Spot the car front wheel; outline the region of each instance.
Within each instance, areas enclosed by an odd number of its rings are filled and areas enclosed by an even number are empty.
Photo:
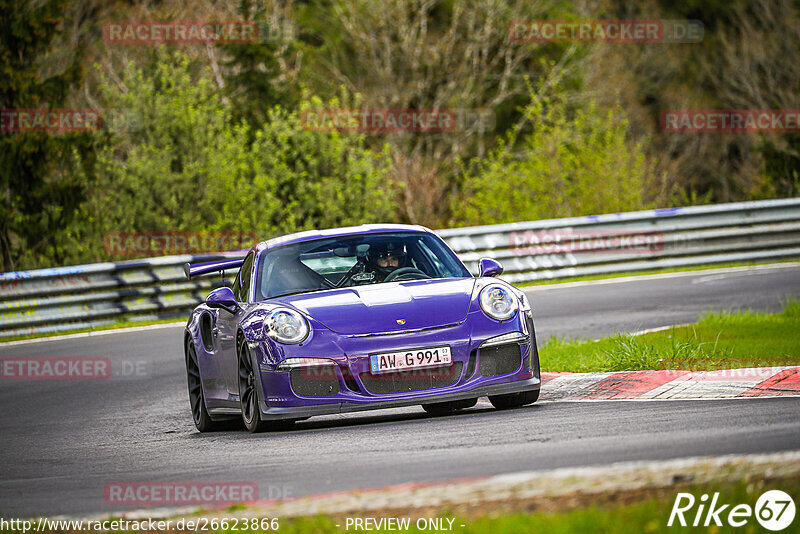
[[[194,422],[199,432],[208,432],[218,430],[224,427],[223,422],[216,421],[212,420],[206,408],[196,350],[193,343],[189,341],[186,348],[186,361],[187,377],[190,405]]]
[[[256,374],[253,366],[250,351],[244,336],[241,336],[238,345],[238,372],[239,394],[243,422],[248,431],[252,433],[262,432],[267,430],[267,423],[261,420],[258,404],[258,399],[256,387],[260,386],[260,379]]]

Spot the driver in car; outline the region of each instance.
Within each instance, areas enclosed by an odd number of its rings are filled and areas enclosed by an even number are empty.
[[[369,261],[371,269],[375,274],[375,282],[382,282],[393,272],[402,267],[406,267],[406,254],[404,244],[393,242],[388,243],[376,244],[370,248]]]

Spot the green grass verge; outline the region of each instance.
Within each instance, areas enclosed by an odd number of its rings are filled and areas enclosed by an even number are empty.
[[[475,504],[466,514],[441,509],[431,515],[404,511],[396,513],[390,511],[342,516],[322,516],[290,519],[278,518],[280,532],[286,534],[332,534],[357,531],[352,526],[346,531],[346,517],[370,517],[378,519],[386,517],[409,517],[411,528],[402,532],[431,532],[416,528],[416,518],[445,518],[444,525],[448,525],[447,519],[452,519],[452,532],[460,534],[487,534],[537,532],[545,532],[549,534],[600,533],[714,532],[721,533],[735,532],[739,533],[766,532],[753,516],[748,517],[746,525],[736,528],[727,525],[727,516],[733,506],[744,504],[753,509],[758,499],[766,490],[779,489],[787,493],[797,501],[800,496],[800,480],[789,478],[765,480],[759,479],[725,483],[674,486],[655,490],[626,491],[613,492],[599,496],[586,496],[576,495],[563,499],[522,502],[512,505],[512,511],[503,514],[493,511],[494,505]],[[682,527],[676,523],[670,528],[667,524],[678,491],[690,493],[697,499],[694,507],[683,515],[689,525],[694,521],[701,495],[719,493],[717,505],[729,505],[719,516],[723,527]],[[235,532],[254,532],[270,534],[272,530],[239,529]],[[800,518],[795,517],[794,521],[785,532],[795,532]],[[706,519],[707,506],[700,520],[701,525]],[[17,533],[22,531],[1,529],[0,532]],[[217,530],[213,532],[233,532],[228,530]]]
[[[514,285],[520,288],[543,285],[549,285],[580,281],[589,281],[611,279],[638,276],[669,273],[701,271],[726,268],[789,263],[799,263],[796,259],[764,262],[733,262],[709,265],[688,266],[682,267],[655,269],[645,270],[634,272],[627,272],[569,277],[536,280],[528,282],[515,283]]]
[[[186,318],[175,317],[177,318],[162,319],[142,321],[128,321],[122,320],[100,326],[65,330],[56,332],[39,333],[19,335],[0,338],[0,345],[5,342],[52,337],[73,334],[104,331],[124,328],[181,322],[185,322]]]
[[[696,324],[640,335],[620,334],[594,341],[582,340],[575,341],[551,339],[540,348],[540,358],[543,371],[591,372],[663,369],[686,370],[706,370],[769,366],[800,365],[800,301],[788,300],[782,312],[773,314],[749,312],[736,313],[724,312],[707,314]]]
[[[468,518],[455,517],[452,531],[459,534],[539,533],[556,534],[693,532],[735,533],[769,532],[760,525],[754,516],[749,517],[746,525],[736,528],[727,524],[727,515],[735,505],[745,504],[754,509],[759,496],[768,490],[779,489],[786,492],[797,501],[800,491],[800,481],[783,479],[771,481],[757,481],[684,487],[662,491],[658,498],[645,498],[638,501],[635,496],[611,496],[603,506],[591,505],[560,511],[538,511],[498,515],[491,512]],[[683,527],[676,523],[671,527],[666,526],[678,491],[693,493],[698,502],[702,494],[712,495],[719,491],[718,505],[730,504],[720,516],[722,527]],[[281,522],[280,532],[296,534],[327,533],[345,533],[343,522],[326,517],[318,517]],[[697,504],[684,515],[688,525],[692,524],[698,509]],[[783,532],[795,531],[800,519],[796,516],[794,522]],[[431,532],[428,530],[418,530],[411,520],[412,528],[404,532]],[[614,497],[621,497],[622,503],[614,503]],[[704,512],[700,521],[701,526],[707,517]],[[569,502],[555,506],[572,507]],[[341,527],[335,526],[338,521]]]

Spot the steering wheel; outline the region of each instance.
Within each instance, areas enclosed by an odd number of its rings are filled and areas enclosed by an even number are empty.
[[[388,282],[407,275],[417,275],[421,278],[411,278],[414,279],[426,279],[431,277],[422,271],[416,268],[412,267],[404,267],[396,270],[385,277],[384,282]]]

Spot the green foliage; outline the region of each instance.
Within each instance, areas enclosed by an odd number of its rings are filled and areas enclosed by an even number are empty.
[[[796,196],[800,190],[800,135],[796,133],[742,134],[682,134],[659,131],[659,113],[672,109],[794,109],[799,77],[798,1],[625,2],[618,0],[597,3],[458,0],[386,1],[377,10],[371,0],[281,2],[257,0],[97,4],[68,0],[0,1],[0,109],[105,108],[134,119],[134,127],[100,134],[0,134],[0,254],[5,270],[106,260],[101,239],[107,231],[240,230],[267,236],[292,230],[381,220],[420,223],[432,226],[483,224],[641,209],[655,203],[664,206]],[[590,19],[698,19],[706,26],[702,42],[689,44],[551,43],[508,42],[510,21]],[[363,107],[463,109],[465,119],[452,131],[433,134],[400,132],[359,134],[306,131],[299,117],[308,106],[349,105],[346,97],[330,100],[342,87],[360,96]],[[258,23],[260,43],[212,45],[109,46],[98,31],[109,20],[163,20],[246,20]],[[82,75],[97,60],[97,75]],[[468,120],[479,113],[491,120]]]
[[[485,159],[476,161],[472,167],[464,170],[464,193],[452,210],[459,224],[489,224],[635,210],[644,207],[642,198],[646,177],[644,154],[640,145],[631,146],[626,142],[627,122],[620,107],[603,110],[592,100],[571,112],[562,94],[550,97],[535,94],[531,90],[531,101],[524,111],[525,118],[532,123],[530,132],[522,135],[521,128],[514,128]]]
[[[267,12],[267,3],[253,0],[240,0],[237,7],[237,13],[245,20],[252,21],[258,24],[259,43],[231,44],[221,46],[222,51],[231,56],[222,63],[227,72],[225,91],[233,106],[233,116],[236,121],[244,120],[250,125],[256,127],[265,121],[269,109],[276,105],[297,104],[293,88],[280,83],[281,69],[278,61],[279,47],[289,47],[288,23],[279,21]]]
[[[107,109],[114,110],[130,119],[123,124],[122,131],[113,132],[113,143],[98,156],[102,179],[95,200],[102,209],[107,229],[134,231],[194,230],[202,228],[205,222],[216,220],[226,200],[219,192],[220,185],[241,173],[247,150],[244,126],[232,124],[230,106],[224,102],[208,76],[192,77],[188,59],[178,54],[170,55],[164,54],[155,71],[149,74],[130,63],[123,74],[121,85],[104,83],[102,90]]]
[[[231,103],[219,94],[208,72],[194,75],[189,60],[180,53],[163,53],[156,70],[149,74],[130,63],[117,84],[104,82],[102,91],[106,108],[124,116],[124,128],[112,131],[110,144],[98,155],[99,183],[84,213],[85,219],[64,239],[70,239],[75,250],[101,251],[103,235],[111,231],[163,232],[168,231],[225,231],[254,232],[262,238],[298,230],[382,221],[392,218],[392,188],[388,180],[387,154],[368,151],[362,137],[306,130],[298,113],[275,106],[266,111],[267,121],[253,132],[247,122],[233,122]],[[321,106],[321,101],[304,102],[303,106]]]
[[[0,132],[0,247],[3,271],[42,262],[57,263],[65,258],[65,248],[54,237],[51,229],[68,225],[85,198],[88,184],[85,177],[93,174],[93,148],[90,135],[80,133],[54,135],[43,132]],[[62,0],[52,0],[34,3],[0,0],[0,85],[0,109],[56,109],[66,104],[71,88],[81,80],[82,47],[76,45],[72,59],[61,64],[59,72],[48,76],[40,71],[40,63],[47,60],[59,36],[66,2]],[[80,174],[74,166],[76,152],[83,154],[84,172]]]
[[[305,127],[302,118],[303,110],[322,107],[322,101],[314,97],[301,102],[300,113],[276,107],[270,110],[266,124],[256,132],[251,154],[253,181],[243,186],[251,188],[252,194],[248,194],[246,188],[239,198],[251,205],[241,211],[245,221],[250,218],[249,228],[257,229],[262,233],[273,231],[281,232],[385,221],[394,219],[394,187],[389,178],[389,161],[387,148],[378,154],[367,149],[364,136],[330,132],[315,132]],[[269,200],[275,202],[275,209],[267,211],[259,195],[266,192]],[[336,99],[327,102],[329,108],[340,107]]]
[[[764,137],[758,148],[763,157],[764,165],[764,182],[759,189],[753,192],[752,198],[792,197],[800,195],[800,134],[785,134],[776,139],[772,137]]]
[[[393,175],[403,186],[403,193],[398,199],[400,221],[438,228],[446,225],[451,218],[452,193],[457,190],[458,161],[481,157],[494,146],[496,138],[502,135],[520,119],[521,108],[527,102],[528,90],[524,74],[550,78],[549,69],[543,72],[539,65],[572,61],[583,53],[566,43],[533,44],[509,42],[509,31],[513,21],[569,18],[577,16],[577,7],[565,2],[532,2],[524,0],[487,1],[481,0],[385,0],[377,10],[374,0],[342,0],[335,2],[297,3],[295,12],[303,44],[303,79],[319,96],[331,96],[339,83],[362,95],[365,107],[407,109],[458,109],[455,128],[447,132],[397,135],[374,132],[369,137],[376,143],[389,143],[394,162]],[[579,70],[563,69],[553,76],[569,89],[579,85]]]

